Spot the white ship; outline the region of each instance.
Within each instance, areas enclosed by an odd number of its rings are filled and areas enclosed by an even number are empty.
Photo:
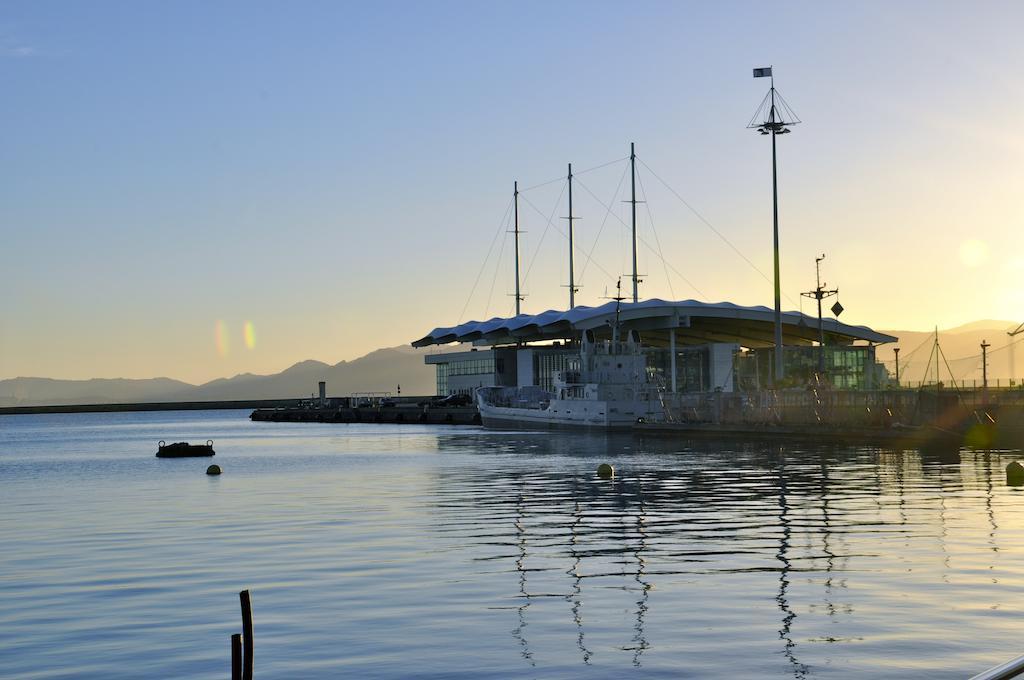
[[[580,346],[579,370],[560,371],[555,374],[553,393],[536,386],[518,387],[481,387],[476,392],[476,400],[483,426],[497,428],[574,428],[627,429],[639,421],[661,420],[664,412],[658,388],[651,379],[638,335],[631,331],[626,341],[619,341],[617,331],[611,340],[595,341],[592,331],[585,331]]]

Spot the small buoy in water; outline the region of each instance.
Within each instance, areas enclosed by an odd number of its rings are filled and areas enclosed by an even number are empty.
[[[614,477],[614,468],[610,465],[606,463],[603,463],[598,466],[597,471],[598,476],[602,478],[607,479]]]
[[[1006,470],[1007,485],[1014,486],[1024,486],[1024,465],[1017,461],[1013,461],[1007,465]]]
[[[214,464],[209,466],[206,471],[206,474],[213,476],[221,474],[221,469],[218,465]]]

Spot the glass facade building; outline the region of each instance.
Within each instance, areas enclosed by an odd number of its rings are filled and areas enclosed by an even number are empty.
[[[875,358],[875,348],[871,346],[824,346],[823,350],[824,358],[824,378],[833,388],[847,390],[877,389],[885,386],[879,384],[879,375],[885,375],[884,368],[880,370]],[[736,356],[736,372],[740,389],[745,391],[765,388],[771,383],[770,374],[774,361],[774,349],[763,349],[744,353]],[[785,385],[804,385],[816,382],[819,362],[819,347],[786,347],[784,353]]]
[[[534,385],[553,392],[555,374],[564,371],[578,371],[580,367],[579,348],[573,343],[519,347],[513,346],[427,356],[427,363],[435,364],[437,395],[472,394],[477,387]],[[680,393],[727,391],[754,391],[768,388],[771,384],[770,374],[773,364],[774,348],[741,351],[736,343],[712,343],[679,347],[675,351],[675,392]],[[887,384],[885,368],[876,363],[874,346],[824,346],[825,378],[834,389],[849,390],[879,389]],[[786,387],[818,383],[819,348],[815,346],[786,346],[785,353]],[[672,354],[668,348],[645,348],[648,371],[658,386],[666,392],[673,391]]]

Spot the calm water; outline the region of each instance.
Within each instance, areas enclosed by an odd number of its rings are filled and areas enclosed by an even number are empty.
[[[881,449],[641,441],[630,437],[495,433],[469,427],[251,424],[246,411],[0,416],[0,678],[227,678],[231,635],[241,629],[237,591],[252,589],[258,678],[573,678],[577,677],[962,678],[1024,652],[1024,494],[1005,486],[1003,468],[1015,452],[965,452],[941,457]],[[209,459],[156,460],[156,441],[215,439],[221,478],[204,475]],[[596,479],[594,469],[607,460],[618,469],[614,481]]]

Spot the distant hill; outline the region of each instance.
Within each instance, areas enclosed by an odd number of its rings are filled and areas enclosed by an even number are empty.
[[[377,350],[361,358],[333,365],[311,360],[300,362],[279,373],[270,375],[241,374],[230,378],[217,379],[198,386],[166,378],[133,380],[123,379],[60,380],[44,378],[17,378],[0,381],[0,406],[198,401],[300,398],[315,393],[321,380],[327,381],[327,391],[330,396],[347,396],[355,392],[395,392],[400,384],[404,395],[432,395],[436,392],[435,368],[424,364],[423,356],[429,351],[404,346]]]
[[[167,378],[158,378],[137,380],[120,379],[60,380],[45,378],[20,377],[0,381],[0,406],[18,406],[27,405],[154,402],[165,401],[166,395],[195,387],[187,383]]]
[[[984,320],[970,323],[947,330],[939,329],[939,345],[941,349],[939,360],[939,378],[948,385],[950,370],[957,383],[965,382],[969,386],[982,381],[982,354],[980,346],[983,340],[988,342],[988,375],[990,384],[1007,384],[1007,380],[1014,376],[1018,385],[1024,377],[1024,332],[1011,339],[1007,334],[1018,326],[1019,322],[996,320]],[[900,347],[900,382],[935,381],[934,332],[886,330],[884,332],[898,337],[900,341],[894,345],[882,345],[876,351],[877,358],[885,362],[892,374],[895,368],[893,347]]]
[[[417,349],[407,346],[376,350],[360,358],[331,365],[313,360],[300,362],[277,374],[267,375],[244,374],[214,380],[198,386],[167,378],[66,380],[22,377],[0,381],[0,407],[46,405],[302,398],[316,392],[319,380],[326,380],[328,396],[347,396],[356,392],[396,392],[400,384],[404,395],[431,395],[435,393],[435,368],[424,364],[424,354],[463,349],[456,347]],[[939,332],[939,342],[946,360],[940,359],[940,379],[948,383],[949,368],[958,383],[981,382],[981,341],[989,341],[989,381],[1005,383],[1011,376],[1011,364],[1019,385],[1024,375],[1024,332],[1015,337],[1012,349],[1006,332],[1016,328],[1017,323],[999,320],[982,320]],[[934,332],[887,330],[883,332],[900,338],[898,344],[878,346],[877,357],[894,373],[894,346],[900,347],[901,382],[934,381]]]

